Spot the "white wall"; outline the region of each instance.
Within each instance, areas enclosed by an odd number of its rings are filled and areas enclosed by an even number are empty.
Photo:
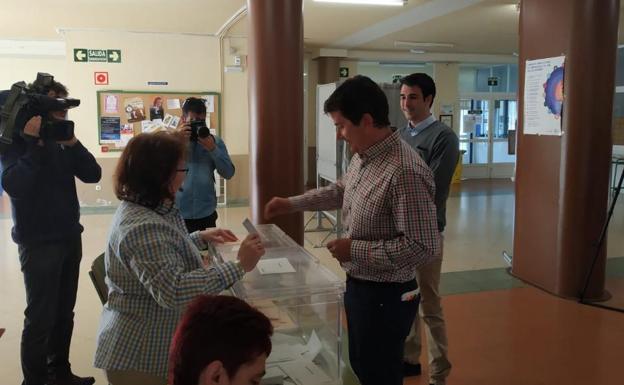
[[[228,72],[223,74],[223,124],[222,126],[223,138],[231,155],[237,155],[248,154],[249,150],[249,123],[248,68],[246,63],[243,63],[243,72]],[[224,66],[229,66],[234,64],[234,56],[240,56],[246,59],[247,53],[247,38],[225,38],[223,43]]]
[[[0,56],[0,90],[9,89],[13,83],[24,80],[29,84],[36,79],[37,72],[46,72],[55,76],[55,78],[62,82],[66,79],[66,61],[64,57],[6,57]]]

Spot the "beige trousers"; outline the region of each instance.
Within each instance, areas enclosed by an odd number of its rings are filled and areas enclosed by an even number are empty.
[[[442,259],[441,258],[433,262],[418,268],[416,277],[421,295],[419,314],[416,318],[405,343],[404,357],[405,361],[414,364],[419,363],[422,346],[421,339],[421,317],[426,325],[426,334],[428,351],[430,379],[429,383],[437,385],[444,385],[445,381],[451,370],[451,364],[448,359],[448,345],[439,289]]]

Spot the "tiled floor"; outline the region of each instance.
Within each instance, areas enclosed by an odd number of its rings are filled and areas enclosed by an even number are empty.
[[[501,252],[512,249],[513,207],[514,203],[513,186],[509,181],[465,181],[459,186],[455,186],[448,201],[448,225],[445,234],[445,257],[441,285],[449,328],[449,339],[455,368],[449,384],[611,384],[608,373],[618,373],[614,357],[622,357],[624,338],[622,334],[624,319],[618,314],[558,299],[524,285],[507,274]],[[83,239],[84,253],[76,312],[76,323],[72,348],[72,362],[76,372],[95,376],[98,384],[105,384],[102,374],[91,366],[101,305],[87,275],[91,262],[103,250],[112,209],[83,209],[82,222],[85,228]],[[6,196],[0,202],[0,327],[7,330],[0,340],[0,384],[18,384],[21,380],[19,361],[19,343],[24,303],[24,289],[17,256],[17,248],[10,238],[11,220]],[[624,256],[624,204],[618,204],[611,226],[608,247],[608,256]],[[249,215],[249,207],[231,207],[219,209],[220,225],[243,235],[242,220]],[[345,276],[325,248],[313,248],[325,235],[317,233],[306,233],[306,247],[339,276]],[[624,292],[624,285],[619,278],[624,277],[624,259],[611,259],[608,264],[609,285]],[[418,379],[405,382],[419,384]]]

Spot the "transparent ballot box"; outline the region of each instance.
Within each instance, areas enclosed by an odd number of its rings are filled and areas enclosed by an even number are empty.
[[[261,384],[287,384],[308,385],[341,384],[343,365],[341,360],[342,348],[342,297],[344,290],[344,282],[324,266],[320,264],[319,260],[285,234],[280,228],[272,224],[256,226],[266,248],[266,253],[253,271],[246,274],[244,278],[231,287],[231,293],[256,307],[270,318],[274,327],[273,350],[267,361],[267,374]],[[216,247],[211,253],[218,262],[236,260],[240,244],[224,244]]]

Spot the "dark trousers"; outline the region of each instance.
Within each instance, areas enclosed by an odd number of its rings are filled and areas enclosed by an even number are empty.
[[[401,301],[401,294],[415,289],[417,285],[415,280],[404,283],[380,283],[347,277],[344,301],[348,325],[349,357],[351,366],[362,385],[403,385],[403,352],[405,340],[418,310],[418,300],[406,302]]]
[[[218,215],[216,211],[209,216],[204,218],[194,219],[185,219],[185,224],[189,233],[192,233],[196,231],[200,231],[208,228],[212,228],[216,227],[216,222]]]
[[[47,381],[48,375],[64,378],[70,375],[69,352],[73,328],[74,306],[76,301],[79,273],[79,265],[82,257],[81,238],[77,236],[67,240],[18,245],[19,256],[25,284],[27,305],[24,313],[25,317],[21,343],[21,362],[25,385],[44,385]]]

